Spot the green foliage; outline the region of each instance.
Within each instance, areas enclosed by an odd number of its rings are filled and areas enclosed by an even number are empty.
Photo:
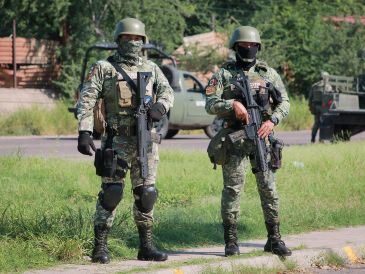
[[[22,109],[7,116],[0,117],[0,135],[52,135],[73,134],[76,132],[77,122],[73,115],[68,111],[66,103],[59,101],[53,109],[49,110],[36,106],[26,109]]]
[[[98,41],[111,41],[115,25],[121,19],[128,16],[140,18],[146,25],[146,29],[150,40],[161,45],[170,53],[181,44],[184,35],[191,35],[214,30],[231,34],[234,28],[240,25],[251,25],[257,27],[262,35],[263,49],[259,57],[267,61],[275,68],[285,68],[284,78],[291,94],[307,95],[310,85],[317,81],[322,69],[332,74],[355,76],[365,71],[365,63],[361,57],[363,53],[363,40],[365,29],[360,23],[334,23],[328,20],[328,16],[363,16],[365,9],[362,0],[339,1],[320,0],[301,1],[281,0],[275,1],[255,0],[229,0],[225,1],[209,0],[199,0],[195,1],[179,0],[170,1],[156,0],[119,1],[115,0],[104,1],[86,0],[64,0],[47,2],[40,0],[2,0],[0,4],[0,36],[9,36],[11,32],[11,21],[17,19],[18,36],[57,40],[61,43],[57,52],[63,68],[61,77],[55,84],[65,94],[71,94],[79,81],[79,73],[83,56],[87,47]],[[200,60],[215,62],[215,57],[202,55]]]
[[[306,94],[313,83],[319,79],[320,72],[324,70],[331,74],[351,76],[355,76],[365,71],[365,66],[361,57],[363,49],[362,41],[365,34],[365,28],[359,24],[352,24],[342,23],[337,26],[324,19],[329,16],[357,15],[363,15],[365,7],[358,1],[351,1],[351,3],[343,1],[331,2],[314,0],[309,3],[305,1],[295,1],[283,0],[279,2],[270,2],[266,8],[256,12],[250,23],[262,32],[263,50],[260,56],[265,60],[269,60],[270,65],[277,67],[287,64],[291,75],[285,78],[291,92],[297,94]]]
[[[0,157],[0,188],[0,198],[0,269],[11,272],[65,262],[80,261],[82,256],[89,255],[92,249],[93,227],[92,220],[101,180],[95,174],[92,160],[81,161],[35,158],[27,158],[17,155],[9,157]],[[282,169],[277,172],[277,185],[280,196],[282,231],[293,233],[344,226],[364,224],[365,217],[364,192],[365,176],[364,159],[358,155],[365,155],[365,147],[363,141],[343,144],[305,146],[284,148],[284,161]],[[222,231],[220,212],[220,198],[222,186],[222,174],[220,170],[210,172],[213,168],[205,152],[189,152],[161,151],[158,177],[159,198],[155,209],[155,239],[160,248],[176,250],[185,247],[222,244]],[[110,248],[113,258],[135,258],[138,238],[132,215],[133,196],[129,191],[125,191],[124,199],[118,208],[116,219],[110,237]],[[266,233],[254,176],[250,172],[246,178],[245,189],[241,202],[242,213],[239,222],[239,237],[241,241],[254,238],[265,237]],[[294,165],[295,160],[302,162],[303,166]],[[130,182],[127,178],[126,189],[130,188]]]

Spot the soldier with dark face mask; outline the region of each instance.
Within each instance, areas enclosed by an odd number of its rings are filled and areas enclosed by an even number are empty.
[[[169,110],[173,103],[173,91],[164,75],[157,65],[151,61],[141,57],[142,46],[147,40],[144,23],[134,18],[127,18],[117,23],[114,35],[114,39],[118,46],[117,52],[106,60],[99,60],[91,69],[81,91],[78,109],[79,130],[78,147],[79,152],[86,155],[91,155],[90,146],[95,152],[95,147],[91,138],[94,124],[93,109],[97,100],[101,98],[105,102],[106,125],[106,134],[102,137],[101,153],[102,163],[96,159],[97,174],[101,176],[101,189],[99,193],[94,220],[94,231],[95,235],[92,262],[108,263],[110,259],[107,244],[107,237],[114,220],[117,206],[122,199],[127,171],[130,170],[130,174],[134,199],[133,213],[135,222],[137,226],[140,240],[138,259],[143,260],[163,261],[167,259],[167,254],[159,251],[155,248],[152,242],[153,210],[158,194],[155,184],[157,169],[157,165],[159,160],[157,143],[150,143],[147,152],[148,172],[146,179],[141,178],[141,171],[138,161],[138,148],[136,122],[137,96],[134,86],[137,78],[137,72],[152,72],[146,87],[146,96],[152,104],[149,114],[153,121],[159,121]]]
[[[249,26],[238,27],[233,33],[230,42],[230,48],[235,51],[236,61],[225,64],[210,80],[206,89],[206,112],[224,119],[224,128],[212,139],[208,149],[208,154],[214,164],[222,165],[224,184],[221,201],[221,213],[223,222],[225,246],[225,255],[229,256],[239,254],[239,248],[237,240],[237,227],[240,211],[240,197],[248,167],[248,162],[251,162],[252,171],[255,175],[266,227],[268,234],[268,239],[263,250],[282,256],[290,256],[291,252],[281,239],[279,228],[279,200],[276,188],[276,170],[280,167],[281,159],[281,149],[284,144],[273,136],[273,129],[289,112],[289,100],[286,90],[280,77],[277,72],[263,61],[257,60],[256,55],[261,49],[261,41],[257,29]],[[258,168],[255,154],[257,143],[247,135],[234,142],[229,140],[229,135],[238,131],[245,132],[245,125],[249,123],[251,118],[246,108],[247,103],[238,91],[235,84],[244,77],[248,77],[251,94],[261,113],[262,121],[256,134],[260,138],[265,140],[266,146],[268,169],[262,170]]]

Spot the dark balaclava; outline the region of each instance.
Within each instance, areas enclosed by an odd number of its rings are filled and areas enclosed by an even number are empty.
[[[236,59],[238,66],[244,69],[245,70],[247,70],[253,66],[256,62],[256,55],[258,51],[258,46],[247,48],[236,45]]]
[[[127,64],[128,65],[137,65],[139,61],[139,56],[142,49],[143,44],[142,40],[138,41],[128,40],[124,40],[120,38],[119,37],[117,51],[122,60],[122,62]]]

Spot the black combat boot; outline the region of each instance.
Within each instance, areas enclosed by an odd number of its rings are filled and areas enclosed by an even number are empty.
[[[94,248],[92,254],[92,262],[98,262],[103,264],[107,264],[110,261],[108,248],[107,247],[107,238],[109,230],[109,228],[105,225],[98,225],[94,226],[94,232],[95,236],[94,241]]]
[[[266,228],[268,232],[268,239],[264,247],[264,251],[267,252],[271,252],[279,256],[289,256],[292,254],[291,250],[286,247],[284,241],[281,240],[281,237],[279,229],[279,223],[275,224],[276,223],[269,223],[265,222]]]
[[[225,256],[239,255],[240,253],[237,241],[237,224],[223,224],[224,230],[225,251]]]
[[[168,256],[167,254],[159,251],[155,248],[152,242],[152,227],[149,225],[145,225],[139,224],[137,227],[138,229],[140,241],[140,248],[137,256],[138,260],[147,261],[163,261],[167,260]]]

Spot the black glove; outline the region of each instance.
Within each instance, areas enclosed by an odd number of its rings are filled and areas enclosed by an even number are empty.
[[[78,143],[78,151],[83,154],[92,156],[93,155],[91,151],[90,150],[90,146],[95,153],[96,149],[96,148],[90,135],[92,135],[87,131],[81,131],[79,132]]]
[[[162,103],[158,102],[157,102],[153,104],[150,110],[150,116],[154,122],[160,121],[162,117],[166,112],[166,110]]]

